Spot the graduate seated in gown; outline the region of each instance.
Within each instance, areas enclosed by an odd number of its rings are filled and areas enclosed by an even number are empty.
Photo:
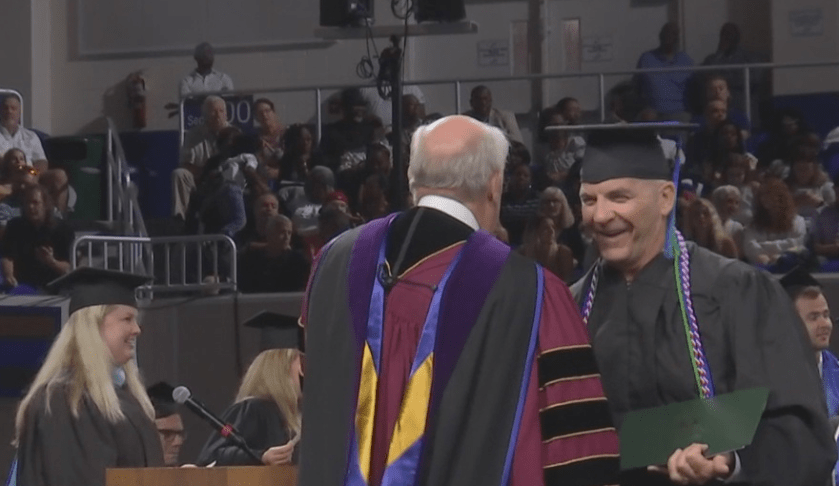
[[[164,466],[180,466],[179,456],[181,448],[186,438],[186,434],[182,418],[177,405],[173,398],[171,385],[163,383],[157,383],[147,389],[155,414],[154,423],[159,435],[164,455]]]
[[[296,464],[298,459],[296,446],[300,439],[301,421],[300,401],[302,396],[300,381],[302,374],[300,343],[300,330],[295,319],[268,312],[263,312],[245,322],[245,326],[263,329],[262,351],[254,360],[246,372],[234,402],[223,414],[222,420],[236,430],[255,454],[262,459],[262,464],[257,463],[249,454],[215,431],[209,438],[195,463],[200,466],[206,466],[213,463],[218,466],[271,465]]]
[[[831,428],[834,432],[834,438],[839,432],[839,359],[829,350],[829,346],[833,323],[828,305],[819,282],[799,266],[780,279],[781,284],[790,296],[807,331],[818,365],[823,387]],[[834,486],[839,480],[839,461],[834,470]]]
[[[832,332],[833,322],[828,304],[819,282],[804,269],[798,267],[780,279],[781,285],[787,290],[806,329],[810,344],[815,355],[822,381],[829,418],[839,417],[839,360],[829,349],[830,340]]]
[[[106,468],[157,467],[164,465],[161,444],[153,422],[154,411],[134,361],[136,338],[140,333],[134,291],[136,287],[148,281],[148,277],[92,268],[81,268],[49,284],[51,290],[70,289],[69,318],[56,338],[44,362],[18,409],[15,421],[17,456],[16,484],[30,486],[62,486],[71,485],[104,486]]]

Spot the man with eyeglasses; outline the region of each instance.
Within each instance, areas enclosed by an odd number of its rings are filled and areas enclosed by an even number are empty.
[[[181,448],[186,438],[186,434],[181,416],[171,395],[171,388],[162,383],[158,383],[146,389],[150,397],[155,413],[155,425],[159,434],[164,454],[164,466],[171,467],[180,465],[179,456]]]

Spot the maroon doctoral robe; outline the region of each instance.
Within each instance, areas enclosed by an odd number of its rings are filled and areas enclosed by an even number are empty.
[[[483,231],[477,233],[440,211],[428,210],[416,232],[426,239],[406,260],[408,270],[399,274],[399,282],[385,293],[372,445],[368,484],[433,484],[590,485],[615,482],[619,447],[585,329],[569,290],[558,278],[515,253]],[[353,426],[357,395],[360,354],[353,344],[354,296],[360,296],[356,310],[370,304],[371,280],[377,278],[374,255],[387,237],[389,265],[407,224],[417,213],[413,210],[400,218],[379,220],[335,240],[316,261],[301,318],[307,334],[307,365],[300,484],[366,484],[347,476],[355,454]],[[416,478],[407,475],[403,482],[385,478],[388,452],[434,291],[460,254],[440,303],[431,398]],[[452,328],[466,327],[459,349],[451,344],[458,340]]]

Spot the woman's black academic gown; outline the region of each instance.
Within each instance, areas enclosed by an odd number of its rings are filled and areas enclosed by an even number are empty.
[[[49,398],[49,411],[47,411],[47,395],[45,389],[40,390],[33,399],[25,418],[25,423],[18,450],[18,471],[17,484],[23,486],[63,486],[68,485],[105,486],[106,468],[163,467],[163,453],[158,433],[153,422],[146,414],[132,394],[126,388],[117,388],[117,394],[125,419],[115,424],[104,418],[88,397],[83,398],[79,408],[78,418],[73,416],[67,400],[69,390],[61,386],[53,386]]]
[[[222,418],[224,422],[233,426],[245,440],[249,446],[260,458],[268,448],[285,445],[290,439],[286,426],[286,422],[276,403],[269,399],[251,398],[233,404],[224,414]],[[213,433],[204,446],[195,464],[205,466],[215,461],[217,466],[256,465],[261,465],[239,448],[218,433]],[[297,462],[297,447],[292,457],[292,464]]]

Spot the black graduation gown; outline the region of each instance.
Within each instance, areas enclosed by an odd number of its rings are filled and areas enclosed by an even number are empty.
[[[163,453],[158,433],[153,422],[145,413],[134,397],[125,388],[118,388],[117,393],[125,419],[115,424],[106,420],[91,401],[85,397],[80,405],[78,418],[73,417],[67,401],[67,393],[64,387],[54,386],[49,398],[49,413],[47,409],[46,395],[43,389],[36,394],[26,415],[24,429],[18,449],[18,473],[17,484],[23,486],[104,486],[106,468],[163,467]]]
[[[245,440],[249,447],[260,457],[269,448],[286,444],[290,440],[286,427],[286,422],[277,405],[271,400],[254,398],[235,403],[226,410],[222,418],[224,422],[233,426]],[[203,447],[196,464],[200,466],[205,466],[215,461],[217,466],[228,466],[261,465],[239,448],[215,431]],[[291,462],[297,464],[299,445],[295,447]]]
[[[831,470],[836,460],[836,445],[831,436],[817,367],[798,315],[780,285],[767,274],[741,262],[722,257],[689,242],[692,293],[694,307],[717,394],[761,386],[770,388],[768,403],[751,445],[738,452],[741,462],[743,484],[790,486],[828,485]],[[629,286],[619,273],[607,267],[602,274],[588,324],[594,350],[611,410],[618,428],[627,411],[698,398],[679,307],[672,261],[659,254]],[[592,271],[571,288],[578,305],[586,296]],[[635,483],[628,479],[624,484],[671,484],[649,478]]]

